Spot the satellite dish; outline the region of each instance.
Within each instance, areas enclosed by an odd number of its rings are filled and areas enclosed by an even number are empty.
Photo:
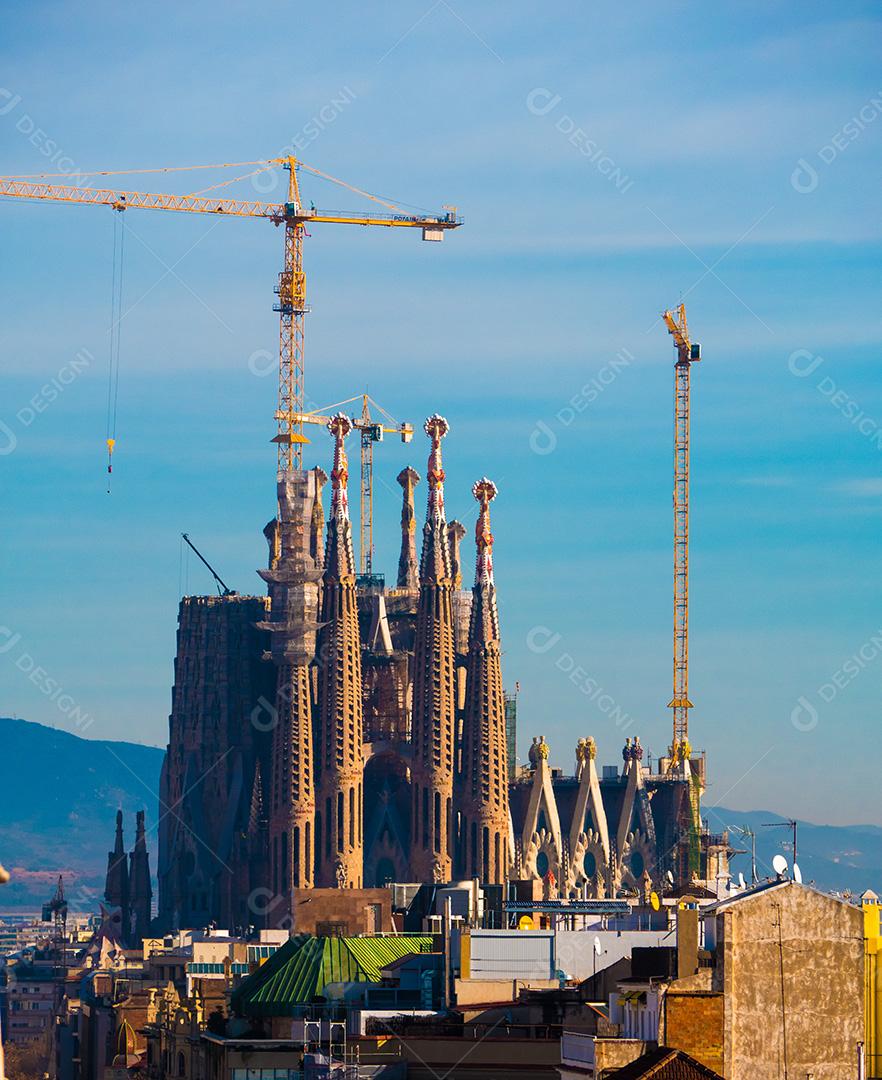
[[[660,908],[660,901],[658,895],[654,890],[650,894],[650,905],[654,911],[658,911]]]
[[[786,859],[782,854],[778,854],[773,857],[772,864],[773,869],[777,875],[787,874],[788,864]]]
[[[595,935],[593,945],[596,956],[600,956],[602,952],[602,947],[601,942],[598,936]]]
[[[668,870],[666,873],[666,878],[669,884],[673,886],[674,880],[672,871]]]
[[[800,869],[797,863],[793,863],[793,880],[798,883],[802,884],[802,874]]]
[[[746,884],[743,872],[739,872],[739,878],[738,883],[740,888],[743,889],[746,887]]]
[[[526,931],[534,929],[533,919],[527,915],[523,915],[519,920],[518,925],[518,929],[522,931]]]

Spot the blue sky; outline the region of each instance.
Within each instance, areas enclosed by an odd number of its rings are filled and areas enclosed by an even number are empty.
[[[882,508],[878,189],[882,111],[877,5],[804,3],[507,5],[423,0],[380,6],[153,4],[149,15],[117,5],[34,4],[6,11],[0,54],[0,173],[137,168],[270,158],[295,140],[303,160],[375,193],[424,207],[456,204],[467,224],[437,246],[411,236],[316,225],[308,242],[307,386],[313,402],[332,402],[367,388],[393,415],[418,423],[433,410],[447,415],[448,512],[473,525],[471,481],[487,473],[501,489],[493,509],[507,685],[520,681],[521,747],[543,732],[557,764],[570,767],[577,737],[594,734],[603,759],[616,761],[625,734],[636,734],[656,754],[668,745],[670,684],[672,351],[657,312],[684,297],[705,358],[693,377],[692,741],[709,752],[709,801],[835,823],[879,821],[877,748],[882,668],[879,531]],[[3,566],[0,711],[74,730],[80,713],[90,717],[87,736],[165,743],[179,590],[210,592],[209,576],[179,549],[186,529],[236,589],[258,591],[265,554],[261,528],[274,510],[273,375],[254,375],[278,339],[272,291],[281,255],[280,235],[269,223],[128,212],[114,494],[105,494],[104,454],[113,217],[109,209],[0,201],[0,315]],[[405,448],[390,439],[377,452],[377,565],[392,576],[397,560],[397,472],[408,461],[425,473],[426,439]],[[192,191],[224,177],[178,174],[120,179],[132,188]],[[322,208],[359,208],[356,196],[304,178],[304,193]],[[38,413],[27,403],[79,357],[79,373]],[[330,441],[318,436],[308,462],[328,464]],[[258,195],[247,181],[229,194]]]

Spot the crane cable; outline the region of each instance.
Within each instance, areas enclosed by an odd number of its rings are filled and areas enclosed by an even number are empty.
[[[125,225],[120,211],[114,217],[112,273],[110,335],[110,360],[108,370],[107,404],[106,411],[106,444],[108,453],[107,468],[108,477],[107,494],[111,493],[112,458],[116,442],[116,427],[119,386],[120,330],[122,309]]]

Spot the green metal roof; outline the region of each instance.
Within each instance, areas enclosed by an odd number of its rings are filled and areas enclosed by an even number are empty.
[[[318,938],[304,933],[294,936],[261,966],[258,971],[244,981],[232,996],[233,1008],[246,1015],[261,1016],[293,1015],[297,1006],[306,1004],[321,996],[327,984],[342,982],[380,982],[380,968],[410,953],[431,951],[433,938],[426,936],[358,937],[353,938],[335,937]]]

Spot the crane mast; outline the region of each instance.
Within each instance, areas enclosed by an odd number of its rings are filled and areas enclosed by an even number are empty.
[[[304,396],[304,318],[308,311],[306,304],[306,283],[303,265],[303,252],[304,226],[286,215],[284,268],[280,273],[276,290],[279,300],[274,307],[280,314],[279,383],[278,409],[276,415],[278,432],[274,440],[278,445],[278,471],[283,472],[302,468],[302,447],[308,441],[303,435],[302,422],[297,419],[303,408]],[[285,166],[289,173],[288,208],[299,214],[300,198],[295,165],[290,160]]]
[[[668,706],[673,710],[673,734],[670,752],[670,769],[689,777],[691,748],[688,737],[688,710],[693,707],[689,698],[688,675],[689,611],[689,477],[690,455],[690,372],[692,363],[701,360],[701,346],[690,341],[684,303],[674,311],[665,311],[662,317],[676,345],[674,411],[674,480],[673,501],[674,523],[674,559],[673,574],[674,594],[673,617],[673,697]]]

